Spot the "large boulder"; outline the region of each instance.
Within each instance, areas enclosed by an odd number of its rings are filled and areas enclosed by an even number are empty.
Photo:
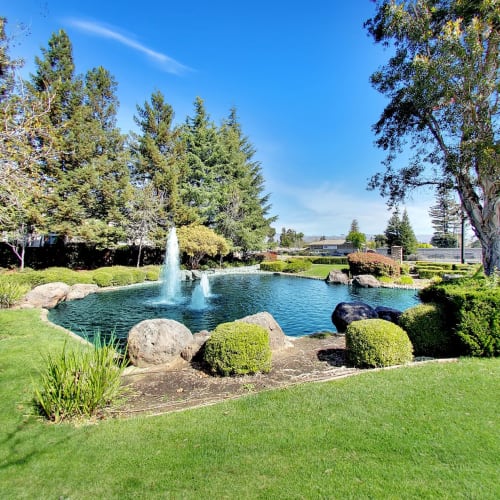
[[[399,325],[399,319],[402,313],[402,311],[390,307],[382,306],[378,306],[374,309],[377,313],[379,318]]]
[[[71,286],[69,291],[66,296],[66,300],[72,300],[85,298],[88,295],[97,291],[99,287],[95,284],[76,284]]]
[[[191,331],[184,325],[174,320],[166,319],[154,319],[150,320],[145,320],[132,327],[128,334],[128,354],[132,364],[139,367],[145,367],[151,365],[174,365],[181,361],[180,352],[192,341],[193,337]]]
[[[198,359],[204,350],[204,347],[206,342],[210,336],[210,331],[204,330],[196,333],[192,336],[192,341],[182,350],[180,354],[183,359],[189,362],[193,361]]]
[[[70,286],[62,282],[54,282],[34,287],[25,297],[22,302],[21,307],[30,308],[53,308],[60,302],[65,300],[67,295],[70,290]]]
[[[353,302],[342,302],[337,305],[332,314],[332,321],[339,333],[342,333],[346,331],[348,325],[354,321],[365,319],[371,319],[378,318],[378,315],[374,308],[360,301]]]
[[[259,325],[263,327],[269,332],[270,346],[272,352],[280,351],[293,345],[287,338],[280,326],[269,312],[261,312],[259,313],[242,318],[236,321]]]
[[[360,287],[369,288],[377,288],[381,286],[381,284],[374,276],[370,275],[358,275],[353,278],[353,284]]]
[[[331,270],[333,271],[330,271],[328,276],[326,279],[326,283],[331,284],[340,284],[347,285],[349,282],[348,276],[344,273],[340,271],[336,270]]]

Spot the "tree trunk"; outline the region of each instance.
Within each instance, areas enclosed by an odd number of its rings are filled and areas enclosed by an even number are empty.
[[[487,241],[480,240],[482,245],[482,253],[483,265],[485,274],[489,276],[495,273],[500,271],[500,231],[498,227],[494,228],[494,232],[487,237]]]

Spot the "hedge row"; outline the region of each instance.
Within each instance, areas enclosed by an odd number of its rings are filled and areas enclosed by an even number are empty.
[[[462,354],[487,357],[500,355],[500,286],[492,279],[486,278],[478,279],[468,278],[450,282],[437,284],[420,291],[420,297],[424,303],[434,303],[438,305],[443,313],[448,330],[452,335],[456,335],[461,342]]]
[[[285,261],[277,260],[279,261],[265,261],[260,263],[260,269],[264,271],[276,272],[297,273],[305,271],[311,268],[312,262],[308,259],[296,258],[294,259],[289,259]]]

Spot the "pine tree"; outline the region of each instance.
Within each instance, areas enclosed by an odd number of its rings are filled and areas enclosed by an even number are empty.
[[[350,231],[346,237],[346,241],[351,243],[355,249],[359,250],[366,242],[366,235],[359,230],[359,224],[357,220],[358,219],[354,219],[351,224]]]
[[[276,218],[267,216],[270,209],[269,200],[269,195],[263,194],[264,184],[260,163],[254,160],[255,150],[246,136],[243,135],[237,116],[235,108],[233,108],[219,130],[219,138],[223,153],[217,178],[217,214],[215,220],[215,228],[233,243],[233,248],[239,250],[249,250],[262,249],[270,229],[270,225]]]
[[[401,245],[403,248],[403,255],[407,256],[415,253],[418,245],[418,242],[415,235],[410,222],[407,210],[404,210],[401,220],[399,229],[400,235]]]
[[[439,248],[448,248],[457,246],[457,238],[455,233],[460,225],[460,205],[454,201],[454,200],[449,190],[440,190],[437,194],[436,198],[437,204],[430,207],[429,212],[434,230],[435,230],[431,240],[432,245]]]
[[[396,208],[388,222],[387,228],[384,232],[385,237],[387,242],[387,246],[390,248],[393,246],[400,246],[402,245],[400,228],[401,224],[399,213],[399,210]]]

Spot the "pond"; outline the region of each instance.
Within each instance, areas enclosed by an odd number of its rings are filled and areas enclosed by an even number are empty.
[[[325,281],[270,274],[230,274],[210,276],[210,293],[202,308],[192,308],[191,298],[199,282],[182,282],[180,302],[172,304],[161,302],[161,283],[156,283],[129,287],[107,292],[92,294],[83,299],[61,303],[49,312],[49,319],[81,336],[91,338],[96,331],[106,336],[112,333],[124,343],[131,327],[144,319],[163,318],[173,319],[184,324],[194,333],[201,330],[212,330],[218,324],[230,321],[263,311],[270,312],[287,335],[298,337],[321,331],[336,331],[331,319],[331,314],[339,302],[363,301],[374,307],[381,305],[404,310],[420,302],[415,290],[384,288],[360,288],[342,285],[327,285]]]

